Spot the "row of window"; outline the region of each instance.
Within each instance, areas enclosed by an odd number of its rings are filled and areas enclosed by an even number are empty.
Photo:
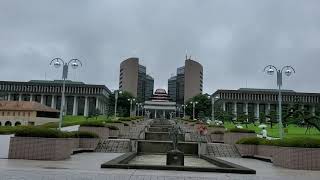
[[[224,99],[241,100],[263,101],[277,101],[278,99],[278,95],[274,94],[255,94],[237,93],[220,93],[220,98]],[[282,95],[282,101],[289,102],[293,102],[298,101],[306,103],[318,103],[319,101],[319,97],[315,96],[311,96],[293,95]]]
[[[31,113],[32,112],[22,112],[8,111],[2,111],[1,113],[0,111],[0,115],[3,116],[17,116],[30,117]]]
[[[0,84],[0,91],[6,91],[25,92],[33,92],[52,93],[58,93],[62,91],[62,87],[60,86],[52,86],[32,85],[22,85],[4,84]],[[68,93],[72,93],[91,94],[97,94],[102,93],[103,90],[104,89],[95,87],[96,88],[90,87],[66,87],[65,92]]]

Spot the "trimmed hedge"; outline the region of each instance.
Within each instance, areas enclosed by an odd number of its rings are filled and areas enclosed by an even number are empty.
[[[84,122],[80,123],[80,126],[93,127],[105,127],[105,124],[102,122],[88,121],[86,122]]]
[[[115,126],[109,125],[104,126],[108,128],[111,130],[119,130],[119,128]]]
[[[210,134],[225,134],[223,133],[225,132],[221,131],[216,130],[218,131],[214,131]]]
[[[225,128],[224,125],[210,125],[207,127],[218,128]]]
[[[228,132],[241,133],[255,133],[255,131],[253,130],[247,129],[233,128],[229,130],[228,131]]]
[[[69,135],[69,137],[74,138],[98,138],[100,137],[96,134],[91,132],[82,131],[79,131],[75,132],[71,132]]]
[[[5,135],[11,134],[15,134],[15,132],[19,129],[24,128],[27,126],[12,127],[8,127],[2,126],[4,127],[0,127],[0,134]]]
[[[256,137],[251,137],[247,138],[243,138],[238,141],[237,144],[241,144],[260,145],[278,146],[281,147],[292,147],[311,148],[320,148],[320,140],[314,138],[304,137],[288,138],[273,140],[268,140]]]
[[[15,136],[20,137],[35,137],[52,138],[67,138],[71,137],[70,133],[64,132],[59,131],[59,130],[43,128],[39,127],[24,127],[26,128],[22,128],[17,130],[16,129]]]

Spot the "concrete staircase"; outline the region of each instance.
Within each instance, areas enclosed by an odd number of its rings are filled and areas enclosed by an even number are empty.
[[[101,140],[98,145],[95,151],[96,152],[106,152],[119,153],[123,153],[130,152],[131,150],[131,143],[129,139],[104,139],[106,140]]]
[[[235,157],[233,158],[241,157],[238,151],[234,145],[227,144],[213,143],[208,143],[207,148],[209,156],[210,155],[216,157]]]

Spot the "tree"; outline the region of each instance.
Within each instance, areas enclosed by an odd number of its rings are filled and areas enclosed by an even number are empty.
[[[248,128],[247,124],[250,122],[248,120],[249,116],[247,114],[243,113],[241,115],[240,113],[237,117],[237,122],[241,122],[239,123],[244,124],[246,125],[246,128]]]
[[[267,122],[270,123],[271,128],[273,128],[273,124],[278,122],[277,119],[277,112],[273,111],[269,111],[271,112],[265,116],[269,119]]]
[[[128,92],[124,91],[125,92],[119,93],[118,97],[117,108],[117,112],[118,116],[126,117],[130,116],[130,103],[127,99],[134,98],[132,94]],[[108,109],[108,114],[109,116],[113,116],[114,115],[115,97],[115,92],[114,92],[110,94],[108,103],[109,111]],[[133,106],[135,106],[134,103]]]
[[[208,95],[204,95],[200,94],[189,99],[186,103],[187,105],[186,110],[186,114],[192,117],[193,113],[193,106],[191,102],[197,102],[199,103],[195,105],[195,117],[199,117],[199,112],[200,112],[204,113],[201,115],[205,117],[210,117],[211,115],[211,99],[208,98]]]

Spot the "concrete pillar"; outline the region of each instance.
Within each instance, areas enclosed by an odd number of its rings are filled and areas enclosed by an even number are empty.
[[[40,103],[42,104],[46,103],[44,101],[44,96],[45,95],[41,94],[41,99]]]
[[[155,108],[155,120],[157,117],[157,110]]]
[[[88,116],[89,110],[88,98],[86,95],[85,99],[84,110],[84,116]]]
[[[51,109],[52,108],[56,109],[56,100],[55,95],[52,95],[51,105]]]
[[[234,119],[237,119],[237,102],[234,102],[234,105],[233,112],[235,116]]]
[[[19,101],[22,101],[22,94],[19,94]]]
[[[260,114],[260,106],[258,102],[256,105],[256,110],[255,115],[256,113],[256,118],[258,118],[259,120]]]
[[[312,116],[315,116],[315,112],[316,110],[315,105],[312,105]]]
[[[165,120],[166,115],[165,110],[163,110],[163,117]]]
[[[226,102],[223,102],[222,105],[223,111],[226,111]]]
[[[267,110],[266,114],[269,114],[271,110],[271,104],[269,102],[267,105],[266,112]]]
[[[95,108],[100,110],[99,107],[99,100],[97,96],[96,99],[96,104]]]
[[[77,116],[78,114],[78,103],[77,96],[74,96],[73,109],[73,116]]]
[[[245,103],[245,110],[244,111],[247,116],[248,114],[248,103]]]
[[[30,94],[30,102],[34,101],[33,100],[33,94]]]
[[[12,98],[10,92],[8,95],[8,101],[11,101]]]

